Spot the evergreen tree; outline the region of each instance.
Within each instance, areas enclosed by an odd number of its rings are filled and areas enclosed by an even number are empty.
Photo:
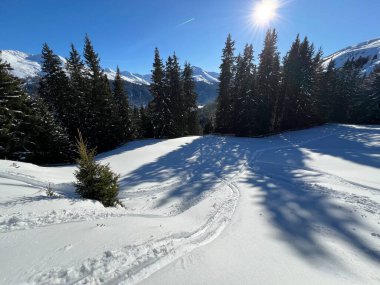
[[[280,90],[280,64],[279,53],[277,49],[277,33],[275,29],[273,30],[268,30],[265,38],[264,47],[259,57],[259,65],[257,75],[257,91],[258,103],[257,114],[256,118],[258,127],[260,128],[259,133],[265,133],[272,132],[276,123],[278,98]]]
[[[177,56],[174,53],[173,57],[169,56],[166,62],[165,77],[164,81],[165,85],[165,94],[168,100],[168,106],[170,117],[170,121],[173,122],[167,129],[167,137],[177,137],[182,136],[185,132],[185,122],[184,105],[180,74],[181,74]]]
[[[88,36],[86,35],[85,39],[84,56],[86,65],[88,69],[87,73],[88,81],[88,94],[86,97],[89,99],[88,106],[91,111],[91,115],[88,119],[87,125],[90,129],[86,129],[84,133],[88,137],[90,146],[97,147],[98,151],[103,151],[111,149],[121,143],[118,133],[118,114],[116,104],[110,86],[109,82],[100,65],[100,59],[97,53],[96,53]]]
[[[55,118],[48,108],[47,104],[41,99],[35,98],[37,99],[31,99],[31,103],[32,113],[29,119],[30,119],[29,140],[26,148],[31,152],[30,155],[29,161],[39,164],[46,164],[68,162],[73,161],[74,157],[74,147],[66,130]]]
[[[229,133],[233,131],[234,122],[233,121],[233,95],[232,97],[233,80],[234,60],[234,44],[235,44],[230,35],[228,35],[222,57],[222,63],[220,67],[221,72],[219,79],[220,80],[217,100],[216,121],[216,131],[223,133]]]
[[[335,68],[335,64],[334,61],[330,61],[326,71],[322,73],[318,86],[318,93],[317,100],[318,112],[324,122],[330,122],[332,119],[334,110],[333,109],[334,101],[337,97],[337,86],[338,82],[337,77],[337,72]]]
[[[131,122],[129,114],[129,107],[128,96],[124,88],[124,82],[121,77],[119,67],[117,69],[114,84],[114,95],[116,102],[118,111],[117,113],[119,122],[118,131],[120,138],[120,142],[124,142],[132,136],[131,131]]]
[[[243,56],[239,55],[237,59],[236,67],[236,71],[234,83],[234,109],[235,133],[240,136],[248,136],[256,134],[261,131],[258,128],[255,114],[257,111],[257,103],[255,83],[256,69],[253,63],[253,49],[252,45],[246,45],[245,47]]]
[[[197,109],[197,95],[195,92],[195,83],[193,77],[193,71],[189,63],[185,63],[184,68],[182,75],[183,88],[184,104],[184,111],[186,123],[186,130],[184,134],[189,135],[200,135],[200,128]]]
[[[150,106],[152,115],[152,120],[154,135],[157,139],[158,138],[170,137],[174,135],[172,132],[174,125],[173,117],[169,108],[170,105],[169,98],[165,92],[166,91],[165,84],[165,75],[164,66],[158,50],[156,47],[155,52],[152,74],[152,82],[150,86],[150,90],[153,96],[153,100]]]
[[[131,137],[134,139],[138,139],[142,138],[142,131],[140,127],[141,127],[141,121],[140,110],[138,107],[134,106],[133,107],[131,110],[131,114],[130,118],[131,124]]]
[[[26,148],[26,144],[28,143],[26,133],[30,125],[28,118],[30,111],[30,107],[28,103],[28,99],[21,87],[21,83],[14,77],[10,74],[11,68],[9,64],[3,62],[0,56],[0,156],[3,160],[4,158],[22,160],[31,154]]]
[[[39,96],[48,104],[49,108],[60,122],[61,122],[66,126],[68,126],[72,120],[71,116],[74,110],[73,101],[70,95],[68,79],[63,69],[61,61],[58,56],[54,54],[47,44],[45,43],[42,50],[42,70],[43,74],[40,80],[38,92]]]
[[[356,65],[354,60],[349,60],[337,71],[337,83],[336,85],[337,91],[334,97],[331,105],[332,109],[331,121],[341,123],[353,123],[358,120],[357,108],[361,107],[360,106],[360,98],[362,94],[362,90],[361,86],[363,78],[360,73],[360,69]]]
[[[89,104],[91,98],[88,97],[88,90],[86,73],[85,66],[78,52],[72,43],[69,58],[66,59],[66,69],[69,75],[69,90],[71,97],[72,110],[70,111],[72,117],[70,122],[67,127],[69,133],[71,138],[75,138],[78,129],[82,130],[86,134],[90,128],[89,124],[91,120],[92,114]]]
[[[154,130],[152,122],[152,118],[151,109],[149,106],[145,108],[142,105],[139,111],[140,117],[139,131],[140,129],[140,137],[143,138],[150,138],[154,137]]]
[[[3,63],[0,58],[0,157],[16,160],[20,160],[38,163],[53,163],[69,161],[72,154],[70,146],[70,142],[65,130],[57,122],[42,100],[38,99],[33,100],[25,94],[20,81],[10,74],[11,68],[9,64]]]
[[[380,66],[374,70],[369,86],[368,91],[365,95],[364,100],[362,100],[362,117],[363,122],[371,124],[380,124]]]
[[[313,96],[315,95],[316,69],[320,63],[320,53],[315,54],[314,47],[309,42],[307,38],[306,38],[301,42],[298,35],[290,50],[284,59],[284,70],[282,98],[279,101],[282,106],[280,106],[280,122],[282,130],[309,127],[317,122],[316,106],[315,105],[316,101]]]
[[[141,105],[140,112],[140,123],[139,127],[141,136],[141,138],[150,138],[154,137],[154,131],[152,121],[152,117],[151,110],[152,110],[149,106],[145,108],[142,106]]]
[[[108,165],[102,165],[96,162],[94,158],[95,156],[95,149],[88,150],[86,142],[83,139],[81,133],[79,133],[79,137],[77,143],[79,157],[78,161],[78,170],[76,170],[75,175],[77,179],[76,186],[76,191],[84,198],[100,201],[105,207],[115,206],[118,202],[117,196],[119,189],[118,180],[120,176],[113,173]]]

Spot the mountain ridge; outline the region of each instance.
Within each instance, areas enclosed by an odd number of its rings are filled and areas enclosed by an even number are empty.
[[[17,77],[24,79],[34,78],[40,76],[42,73],[42,59],[41,54],[29,54],[21,51],[13,50],[1,50],[0,57],[9,63],[13,69],[12,73]],[[207,84],[214,84],[219,82],[218,77],[218,73],[214,72],[208,72],[197,66],[192,66],[194,74],[193,77],[196,82],[203,82]],[[150,80],[151,74],[140,74],[127,71],[121,71],[121,76],[123,80],[131,83],[138,84],[150,85]],[[107,67],[104,71],[110,81],[115,79],[116,71],[111,68]],[[63,65],[63,67],[67,60],[63,57],[58,55]]]
[[[358,60],[360,57],[365,59],[361,70],[363,74],[369,74],[378,66],[380,66],[380,38],[377,38],[344,48],[324,58],[322,64],[326,69],[331,60],[334,60],[336,68],[341,68],[347,60]],[[17,77],[24,79],[31,90],[35,89],[38,81],[38,77],[42,74],[41,70],[42,58],[40,54],[28,54],[20,51],[12,50],[4,50],[0,52],[1,58],[11,64],[13,69],[12,73]],[[121,71],[121,75],[127,89],[131,103],[137,106],[142,105],[147,105],[152,98],[149,90],[149,86],[151,82],[151,74],[140,74],[127,71]],[[218,92],[219,74],[216,72],[210,72],[196,66],[192,66],[193,72],[193,77],[196,83],[195,89],[198,96],[198,104],[203,105],[215,101]],[[109,80],[114,80],[116,74],[115,70],[105,67],[104,71]],[[65,57],[59,56],[63,65],[66,61]]]
[[[326,68],[332,59],[335,63],[335,68],[341,68],[347,60],[357,60],[361,57],[364,58],[368,58],[368,60],[361,68],[362,73],[367,74],[371,73],[377,66],[380,66],[380,38],[376,38],[378,39],[374,39],[362,42],[356,45],[349,46],[338,51],[328,56],[323,59],[323,64]]]

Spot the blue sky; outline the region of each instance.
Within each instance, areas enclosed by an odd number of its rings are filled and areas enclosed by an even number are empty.
[[[164,58],[175,50],[182,62],[186,60],[207,70],[218,71],[221,53],[227,34],[231,33],[237,44],[237,49],[241,50],[246,42],[253,44],[257,56],[262,47],[264,30],[253,30],[252,8],[256,0],[90,0],[0,0],[0,49],[14,49],[32,53],[40,53],[42,43],[47,42],[57,54],[67,56],[71,41],[81,50],[85,33],[89,34],[97,51],[101,57],[103,66],[114,68],[117,64],[124,70],[142,73],[150,72],[153,57],[154,47],[158,47]],[[287,0],[287,3],[278,11],[280,18],[270,25],[279,32],[279,49],[283,56],[298,32],[303,36],[307,35],[316,46],[322,46],[325,56],[344,47],[370,39],[380,37],[380,0]]]

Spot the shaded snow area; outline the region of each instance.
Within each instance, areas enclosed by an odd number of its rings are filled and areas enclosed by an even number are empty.
[[[0,284],[258,284],[380,284],[380,126],[353,126],[329,125],[307,130],[287,133],[271,137],[258,139],[210,136],[133,142],[124,147],[99,155],[97,159],[110,165],[114,171],[121,174],[119,198],[126,208],[104,208],[100,203],[81,199],[75,193],[73,173],[75,166],[51,167],[40,167],[30,164],[0,160]],[[54,190],[54,197],[49,197],[45,189],[49,185]]]

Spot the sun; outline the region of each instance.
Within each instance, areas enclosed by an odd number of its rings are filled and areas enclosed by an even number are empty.
[[[260,26],[265,26],[269,25],[272,21],[276,19],[278,15],[277,13],[280,6],[280,4],[279,0],[261,0],[255,4],[253,11],[253,20],[255,25]]]

